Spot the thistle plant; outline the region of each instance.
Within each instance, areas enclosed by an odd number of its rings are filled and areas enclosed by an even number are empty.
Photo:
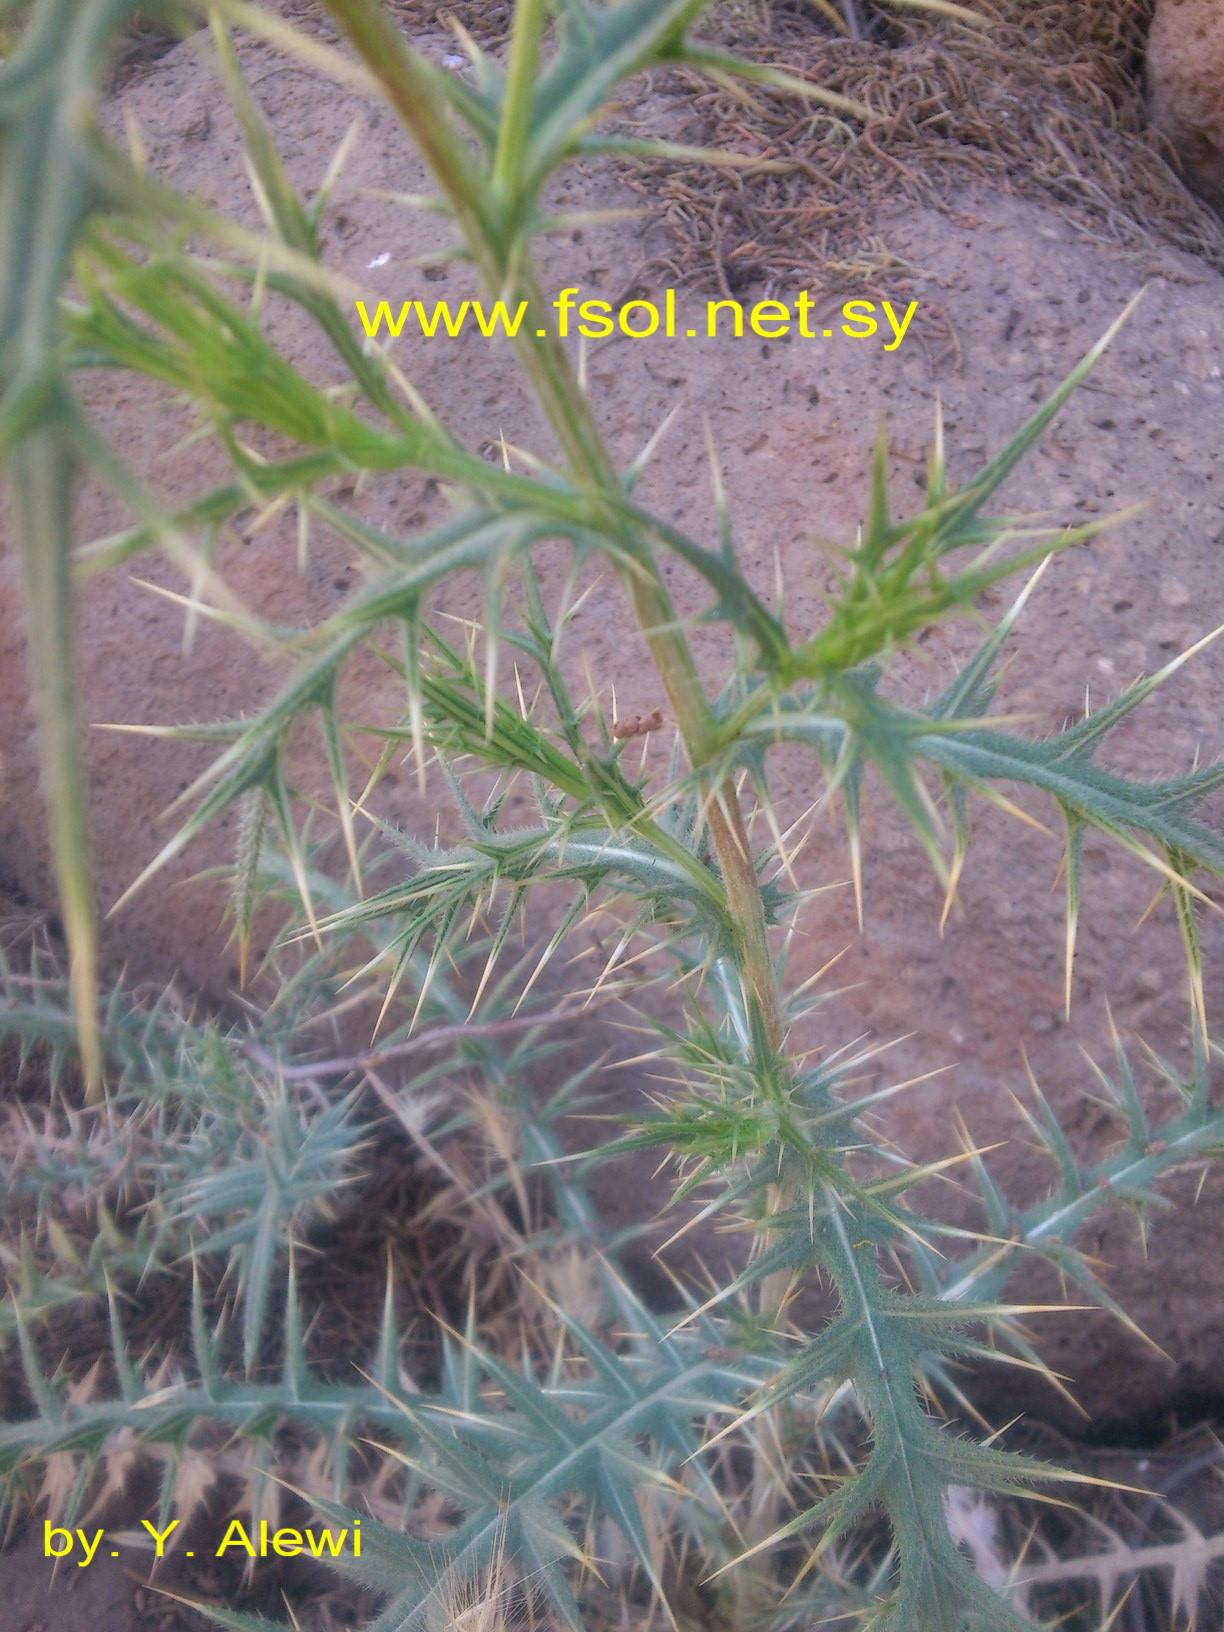
[[[640,501],[637,481],[656,448],[622,469],[547,309],[533,261],[537,238],[567,226],[546,201],[556,172],[581,157],[669,153],[600,130],[610,102],[633,75],[672,66],[833,107],[843,121],[870,122],[871,111],[696,41],[703,0],[518,0],[504,64],[462,36],[470,69],[449,74],[418,52],[376,0],[327,0],[347,56],[236,0],[209,13],[216,69],[241,125],[265,231],[249,234],[159,183],[102,140],[87,102],[125,7],[91,0],[41,0],[1,76],[0,444],[11,463],[72,984],[69,1008],[15,988],[6,1028],[62,1049],[76,1036],[88,1084],[113,1083],[104,1107],[63,1113],[106,1198],[106,1147],[80,1118],[155,1117],[157,1158],[141,1177],[157,1203],[115,1266],[228,1255],[241,1307],[242,1353],[231,1365],[200,1274],[193,1290],[192,1376],[146,1375],[130,1353],[119,1301],[89,1266],[76,1291],[110,1295],[116,1392],[74,1400],[45,1372],[34,1319],[54,1302],[32,1264],[13,1298],[33,1412],[0,1432],[0,1451],[15,1494],[49,1458],[72,1459],[78,1506],[97,1467],[133,1436],[164,1463],[167,1512],[183,1454],[212,1428],[252,1446],[266,1491],[289,1424],[319,1444],[330,1492],[307,1491],[319,1514],[341,1522],[359,1444],[376,1445],[395,1499],[367,1524],[364,1556],[339,1561],[382,1598],[369,1632],[435,1628],[494,1581],[546,1624],[582,1630],[609,1530],[660,1607],[677,1557],[697,1558],[718,1625],[786,1627],[848,1617],[897,1632],[1022,1628],[1032,1623],[977,1574],[948,1527],[949,1492],[1038,1490],[1069,1475],[948,1427],[956,1361],[1040,1363],[1005,1288],[1020,1264],[1046,1258],[1092,1303],[1113,1301],[1074,1239],[1085,1218],[1117,1200],[1143,1211],[1166,1172],[1220,1150],[1195,917],[1203,875],[1224,872],[1224,842],[1194,814],[1224,777],[1219,763],[1153,783],[1102,769],[1099,744],[1185,657],[1073,726],[1033,739],[991,716],[997,661],[1047,561],[1102,525],[1039,532],[993,510],[999,491],[1110,343],[1111,331],[973,478],[951,482],[937,419],[925,494],[915,515],[895,516],[881,442],[859,536],[820,626],[797,628],[744,573],[715,459],[719,536],[703,543]],[[1028,1114],[1057,1174],[1048,1198],[1011,1201],[971,1146],[931,1164],[896,1159],[865,1116],[897,1090],[860,1088],[876,1057],[826,1041],[813,1057],[794,1041],[822,994],[787,977],[787,947],[807,908],[771,781],[778,747],[806,750],[844,816],[859,910],[862,786],[873,775],[911,824],[953,904],[978,797],[1019,816],[1008,789],[1042,794],[1064,830],[1069,1004],[1084,834],[1094,829],[1151,868],[1186,942],[1195,1059],[1188,1074],[1156,1064],[1178,1104],[1155,1126],[1123,1044],[1099,1077],[1119,1118],[1117,1148],[1085,1165],[1037,1088]],[[157,548],[186,572],[188,612],[235,626],[283,657],[289,675],[273,700],[242,719],[168,726],[153,734],[215,746],[139,889],[225,811],[241,811],[232,922],[246,964],[256,906],[272,899],[291,914],[273,956],[280,989],[266,1021],[229,1028],[97,999],[68,634],[71,580]],[[548,1221],[516,1242],[529,1267],[563,1244],[592,1243],[601,1314],[582,1320],[543,1292],[556,1335],[550,1356],[498,1353],[471,1322],[443,1337],[437,1385],[423,1391],[401,1373],[393,1285],[377,1337],[346,1384],[319,1381],[307,1363],[300,1289],[282,1241],[342,1193],[369,1136],[363,1081],[425,1140],[438,1060],[395,1091],[377,1073],[436,1023],[513,1127],[512,1155],[471,1200],[544,1179]],[[516,337],[517,361],[558,449],[552,461],[515,448],[494,464],[466,448],[407,381],[393,352],[363,345],[320,250],[320,229],[342,154],[313,200],[296,195],[244,78],[232,31],[253,32],[385,100],[420,150],[455,242],[491,296],[539,314]],[[627,994],[630,967],[672,991],[650,1050],[666,1080],[651,1113],[568,1161],[558,1130],[581,1084],[541,1105],[527,1082],[541,1032],[507,1049],[495,1030],[532,1022],[543,969],[592,913],[614,916],[616,941],[589,998]],[[634,1290],[620,1239],[601,1225],[586,1173],[644,1148],[675,1169],[675,1228],[699,1217],[737,1224],[750,1243],[737,1273],[662,1310]],[[337,612],[302,631],[257,626],[226,591],[218,539],[246,506],[339,536],[361,556],[367,580]],[[75,375],[86,367],[130,370],[175,393],[229,459],[233,478],[169,514],[108,448],[75,400]],[[676,742],[657,771],[560,660],[585,571],[597,563],[616,577],[654,666]],[[917,707],[895,700],[894,660],[910,640],[951,619],[978,621],[981,644],[941,694]],[[447,520],[406,537],[371,526],[336,481],[391,482],[408,472],[439,479],[454,501]],[[404,752],[453,795],[456,838],[426,840],[376,815],[379,775]],[[328,1062],[301,1019],[343,990],[375,995],[385,1028],[367,1053]],[[342,389],[320,389],[274,344],[263,320],[270,300],[290,303],[346,371]],[[134,515],[122,534],[77,544],[71,536],[70,478],[83,467],[115,485]],[[329,866],[315,802],[295,789],[287,751],[303,720],[317,724],[344,867]],[[404,702],[392,726],[347,718],[341,678],[358,651],[376,652]],[[972,1237],[918,1207],[916,1187],[952,1165],[981,1192],[983,1230]],[[462,571],[481,579],[479,638],[447,639],[430,593]],[[521,925],[542,886],[567,906],[524,963]],[[709,685],[689,639],[698,619],[722,636],[726,669]],[[799,1325],[797,1292],[818,1278],[836,1298],[827,1325]],[[562,543],[573,561],[559,596],[544,586],[538,551]],[[283,1284],[280,1377],[255,1376]],[[507,823],[505,797],[522,780],[536,801],[529,825]],[[1012,609],[985,628],[983,593],[1014,579]],[[374,743],[375,771],[353,784],[354,745]],[[271,1625],[236,1609],[209,1609],[223,1627]],[[441,1495],[449,1522],[423,1533],[422,1506]],[[689,601],[675,604],[664,565],[682,567]]]

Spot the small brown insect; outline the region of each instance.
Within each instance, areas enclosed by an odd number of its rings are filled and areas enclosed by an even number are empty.
[[[656,708],[648,716],[636,715],[623,721],[616,721],[612,728],[612,735],[617,741],[645,735],[662,728],[664,721],[662,711]]]

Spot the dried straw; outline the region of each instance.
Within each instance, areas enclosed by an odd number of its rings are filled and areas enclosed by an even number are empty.
[[[869,39],[838,38],[809,5],[776,0],[754,31],[742,5],[725,14],[739,24],[739,44],[752,55],[872,106],[878,118],[867,128],[853,128],[786,95],[711,85],[690,76],[657,85],[654,112],[637,126],[677,140],[728,149],[772,161],[768,169],[744,171],[670,162],[636,171],[629,182],[655,203],[669,246],[644,269],[680,284],[716,285],[729,294],[761,281],[800,279],[819,292],[873,286],[885,272],[893,289],[904,268],[879,233],[889,208],[904,200],[954,210],[973,185],[1052,200],[1091,236],[1136,248],[1170,245],[1224,269],[1224,220],[1185,186],[1171,148],[1147,125],[1141,59],[1154,0],[976,0],[987,27],[858,6],[871,23]]]

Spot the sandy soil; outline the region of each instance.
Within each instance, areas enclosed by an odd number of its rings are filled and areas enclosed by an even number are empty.
[[[4,1625],[13,1632],[201,1632],[206,1624],[201,1617],[179,1608],[144,1584],[147,1577],[143,1559],[133,1554],[118,1559],[100,1553],[86,1569],[62,1566],[53,1574],[53,1562],[43,1555],[41,1521],[37,1522],[23,1540],[0,1556],[0,1595],[4,1603]]]

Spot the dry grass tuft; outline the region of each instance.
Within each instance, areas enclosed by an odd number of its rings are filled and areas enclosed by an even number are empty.
[[[1095,237],[1138,248],[1167,244],[1224,268],[1224,222],[1186,188],[1164,139],[1148,128],[1140,68],[1153,0],[978,0],[991,25],[978,29],[940,18],[876,11],[870,39],[841,38],[810,8],[776,0],[752,54],[874,108],[879,119],[862,133],[781,95],[699,83],[659,84],[658,115],[672,139],[759,156],[772,164],[757,172],[669,162],[629,178],[659,209],[671,246],[643,269],[677,284],[716,283],[727,296],[761,280],[803,281],[819,291],[872,286],[885,274],[894,290],[906,271],[879,235],[881,217],[899,201],[954,207],[972,183],[1053,200]],[[750,27],[753,13],[738,8],[732,21]]]

